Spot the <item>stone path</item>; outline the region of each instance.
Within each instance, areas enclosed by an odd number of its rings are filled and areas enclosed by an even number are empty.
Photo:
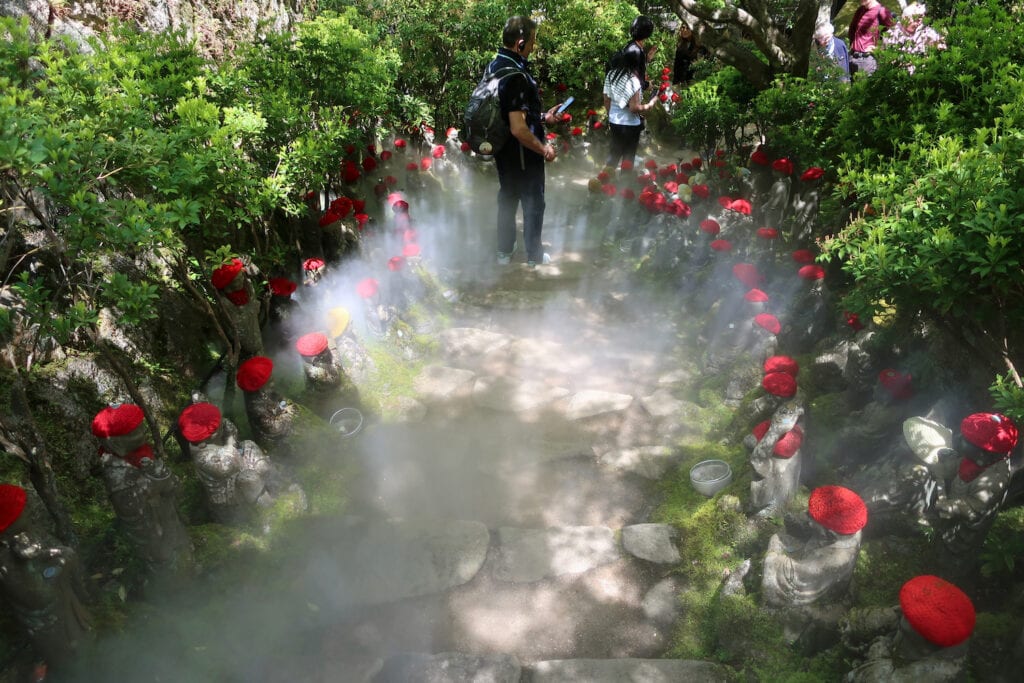
[[[331,565],[348,583],[347,600],[360,608],[356,617],[332,625],[323,641],[322,680],[434,681],[724,681],[724,671],[710,663],[658,659],[668,646],[673,622],[680,616],[671,569],[680,559],[673,528],[648,522],[657,501],[656,483],[677,461],[676,444],[700,433],[701,408],[677,397],[694,373],[674,328],[673,313],[637,294],[616,291],[615,265],[596,261],[596,244],[584,244],[581,252],[560,251],[557,265],[532,271],[518,266],[505,267],[489,287],[477,287],[479,273],[454,273],[457,317],[439,336],[439,355],[415,380],[416,398],[426,409],[410,412],[416,419],[375,425],[362,435],[359,449],[364,473],[353,508],[368,521],[358,540],[333,539]],[[310,593],[331,592],[321,584]]]

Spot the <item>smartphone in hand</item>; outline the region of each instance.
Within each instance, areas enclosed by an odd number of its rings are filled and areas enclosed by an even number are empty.
[[[564,112],[574,101],[574,97],[570,96],[562,103],[556,111],[556,113],[560,114]]]

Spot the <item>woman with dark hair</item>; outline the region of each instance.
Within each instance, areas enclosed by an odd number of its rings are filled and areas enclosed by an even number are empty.
[[[608,113],[611,142],[606,167],[615,167],[624,159],[632,162],[635,158],[640,136],[644,126],[641,114],[651,109],[657,101],[656,93],[647,103],[642,102],[647,57],[643,50],[643,41],[651,35],[653,24],[647,17],[640,16],[634,22],[630,32],[634,39],[626,47],[615,53],[609,61],[603,91],[605,108]]]

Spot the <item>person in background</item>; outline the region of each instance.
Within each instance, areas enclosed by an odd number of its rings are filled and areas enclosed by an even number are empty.
[[[611,141],[608,155],[605,162],[606,167],[615,168],[624,159],[633,162],[638,148],[640,136],[644,126],[642,113],[648,111],[657,103],[657,93],[647,102],[642,102],[642,53],[627,47],[614,54],[610,61],[604,84],[604,102],[608,115]]]
[[[851,73],[862,72],[868,75],[872,74],[877,68],[877,61],[872,53],[879,44],[882,30],[894,26],[893,14],[876,0],[860,0],[860,5],[853,15],[849,29],[850,67]]]
[[[834,35],[834,26],[830,23],[826,22],[818,25],[815,30],[814,37],[818,59],[812,60],[812,73],[822,80],[827,80],[837,76],[841,82],[850,82],[850,66],[848,49],[844,41]]]
[[[693,64],[705,51],[700,47],[694,34],[690,27],[683,22],[678,29],[677,42],[673,66],[673,84],[684,85],[689,83],[694,79]]]
[[[523,229],[527,263],[530,267],[549,262],[549,257],[542,252],[541,234],[545,207],[545,163],[556,158],[555,147],[545,143],[544,123],[554,123],[557,105],[546,112],[542,111],[538,87],[529,70],[527,58],[536,46],[537,23],[527,16],[514,16],[507,20],[502,33],[502,46],[487,69],[491,73],[508,64],[518,67],[523,77],[513,75],[502,80],[498,93],[503,118],[507,118],[511,134],[510,140],[494,155],[499,181],[497,226],[498,244],[498,264],[509,265],[516,241],[516,210],[521,203],[523,211]]]
[[[640,14],[632,23],[629,30],[631,41],[625,46],[624,51],[633,53],[641,60],[640,80],[644,91],[649,87],[646,71],[647,66],[656,53],[657,47],[653,46],[645,49],[645,42],[652,36],[654,29],[654,22],[648,17]]]

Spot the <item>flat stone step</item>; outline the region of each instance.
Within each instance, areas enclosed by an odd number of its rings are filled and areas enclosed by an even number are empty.
[[[446,652],[437,654],[405,653],[396,654],[386,659],[380,671],[373,679],[374,683],[519,683],[522,675],[520,662],[512,655],[476,655],[458,652]]]
[[[498,564],[493,571],[496,579],[517,583],[525,583],[566,574],[578,574],[619,559],[620,551],[612,529],[600,526],[571,526],[545,529],[527,529],[504,527],[498,530]]]
[[[718,664],[695,660],[647,659],[568,659],[538,662],[531,669],[530,683],[720,683],[724,683],[729,680],[728,669]]]

